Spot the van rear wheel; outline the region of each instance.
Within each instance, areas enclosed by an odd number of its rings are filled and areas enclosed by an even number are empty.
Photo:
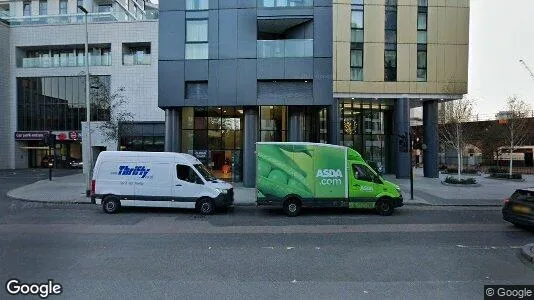
[[[284,204],[284,212],[285,212],[287,216],[292,217],[298,216],[300,214],[301,208],[301,203],[299,199],[293,198],[289,198],[291,199],[286,200]]]
[[[380,199],[376,202],[375,207],[375,208],[378,214],[384,216],[389,216],[393,214],[394,208],[391,202],[387,199]]]
[[[198,201],[197,206],[198,211],[203,215],[210,215],[214,214],[215,210],[215,205],[213,200],[208,198],[203,198]]]
[[[103,199],[102,204],[103,211],[109,214],[113,214],[118,212],[121,206],[120,204],[120,200],[117,197],[113,196],[107,196]]]

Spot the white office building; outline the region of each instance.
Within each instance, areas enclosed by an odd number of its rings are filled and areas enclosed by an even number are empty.
[[[132,113],[133,128],[118,141],[122,149],[137,150],[164,150],[164,111],[158,108],[158,20],[158,10],[156,5],[144,0],[0,0],[0,149],[0,169],[40,167],[48,154],[42,142],[43,134],[54,133],[57,137],[54,153],[54,160],[57,167],[68,167],[68,161],[82,159],[82,144],[81,125],[86,119],[85,82],[85,13],[77,7],[82,6],[87,10],[89,54],[90,92],[92,101],[102,95],[113,94],[122,89],[120,93],[125,99],[122,110]],[[91,121],[103,121],[109,118],[109,110],[98,103],[92,103]],[[106,146],[95,139],[94,147]]]

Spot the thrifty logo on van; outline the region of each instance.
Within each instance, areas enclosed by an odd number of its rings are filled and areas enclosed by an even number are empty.
[[[333,169],[319,169],[317,172],[316,177],[319,178],[323,178],[320,182],[321,185],[339,185],[343,183],[344,182],[340,179],[344,177],[340,169],[335,170]]]
[[[150,169],[148,169],[144,166],[136,166],[132,168],[128,166],[119,166],[119,170],[117,174],[117,175],[130,176],[140,176],[140,178],[145,178],[148,174],[150,171]]]

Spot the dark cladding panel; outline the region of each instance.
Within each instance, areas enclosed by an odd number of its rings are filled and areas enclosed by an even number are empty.
[[[185,80],[188,81],[201,81],[208,80],[208,60],[186,60],[185,63]]]
[[[219,59],[237,58],[237,28],[238,24],[237,11],[236,9],[230,9],[226,10],[219,10]]]
[[[218,29],[219,21],[219,10],[210,10],[209,15],[208,25],[209,57],[211,59],[218,59],[219,51],[219,27]]]
[[[158,72],[159,81],[158,88],[158,107],[170,107],[183,106],[185,94],[184,87],[184,61],[159,61]]]
[[[208,91],[208,104],[211,105],[217,105],[218,101],[219,73],[219,61],[217,60],[210,60],[209,63],[209,68]]]
[[[185,32],[184,28],[185,20],[185,15],[184,11],[160,11],[159,30],[159,60],[183,60],[185,57]]]
[[[332,57],[333,48],[332,46],[333,42],[332,11],[332,7],[315,7],[314,14],[314,57]]]
[[[268,59],[257,59],[257,79],[283,79],[285,75],[284,72],[284,58],[272,58]]]
[[[255,74],[256,74],[256,60],[252,59],[238,59],[237,78],[237,101],[238,105],[257,105],[257,82]]]
[[[316,58],[314,61],[314,86],[313,90],[314,96],[314,100],[316,105],[321,104],[326,105],[330,105],[332,102],[333,88],[332,67],[332,63],[331,59],[327,58]]]
[[[255,24],[257,20],[256,11],[255,9],[238,9],[238,31],[237,35],[238,39],[238,58],[256,58],[257,54],[257,26],[251,26],[251,24]]]
[[[167,0],[160,0],[159,3],[159,9],[160,13],[165,11],[174,10],[185,10],[185,1]]]
[[[313,79],[313,65],[314,59],[310,57],[311,58],[286,58],[284,68],[284,79]]]
[[[236,92],[237,86],[237,60],[219,60],[219,78],[218,105],[237,105],[237,96]]]

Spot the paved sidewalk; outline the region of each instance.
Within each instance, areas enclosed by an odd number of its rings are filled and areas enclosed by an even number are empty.
[[[414,199],[425,202],[431,205],[447,205],[460,206],[464,205],[471,206],[498,206],[502,205],[504,199],[508,197],[518,188],[534,187],[534,175],[523,175],[525,182],[520,182],[485,178],[490,174],[474,175],[462,175],[463,178],[470,177],[474,177],[480,185],[475,187],[456,186],[444,185],[440,183],[450,174],[440,174],[440,178],[427,178],[423,177],[423,170],[419,168],[414,170]],[[385,175],[386,179],[398,184],[401,188],[404,198],[410,199],[410,179],[396,179],[394,175]]]
[[[445,186],[440,183],[447,175],[440,175],[440,179],[424,178],[421,169],[416,169],[414,183],[414,200],[410,200],[410,179],[397,179],[391,175],[385,175],[386,179],[400,185],[406,205],[435,205],[458,206],[501,206],[503,199],[511,195],[515,189],[534,186],[534,175],[525,175],[525,182],[514,182],[497,180],[485,178],[486,175],[475,176],[480,183],[480,187],[467,187]],[[14,198],[28,201],[62,203],[90,203],[90,199],[85,194],[84,174],[80,173],[73,175],[53,178],[53,181],[43,180],[9,191],[8,196]],[[256,198],[255,189],[243,187],[241,183],[234,183],[235,205],[255,205]]]

